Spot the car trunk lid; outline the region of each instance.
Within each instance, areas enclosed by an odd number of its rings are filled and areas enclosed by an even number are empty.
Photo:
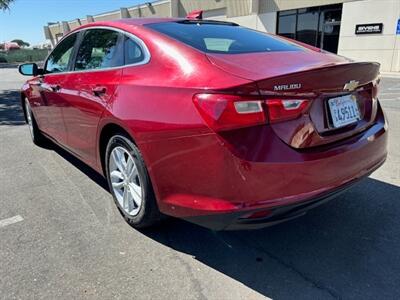
[[[301,51],[294,51],[270,53],[259,53],[228,55],[214,54],[207,54],[211,62],[222,69],[238,76],[255,81],[258,86],[260,94],[267,100],[272,99],[307,99],[310,103],[306,110],[295,119],[270,124],[274,131],[284,142],[295,148],[308,148],[331,143],[351,136],[368,128],[375,120],[377,107],[376,98],[376,86],[379,73],[379,63],[359,63],[328,53],[305,49]],[[360,118],[351,124],[335,128],[333,120],[333,112],[328,101],[339,97],[353,100],[358,107]]]

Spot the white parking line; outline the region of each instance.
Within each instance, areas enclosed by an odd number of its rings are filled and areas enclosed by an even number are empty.
[[[15,223],[20,222],[24,220],[20,215],[16,215],[16,216],[9,218],[1,220],[0,221],[0,228],[10,225]]]

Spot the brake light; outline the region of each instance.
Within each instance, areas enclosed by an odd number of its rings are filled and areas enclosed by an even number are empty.
[[[265,124],[267,120],[262,104],[264,101],[252,96],[241,96],[221,94],[198,94],[194,96],[193,100],[197,108],[209,127],[216,131],[220,131]]]
[[[285,121],[298,118],[307,108],[310,102],[309,100],[303,99],[267,99],[266,102],[268,109],[269,117],[269,121],[272,123],[278,122]]]
[[[261,99],[256,96],[242,96],[226,94],[196,94],[193,99],[194,102],[201,115],[211,129],[216,131],[220,131],[253,126],[262,124],[266,124],[268,120],[273,123],[295,119],[305,112],[309,105],[310,101],[305,99]]]

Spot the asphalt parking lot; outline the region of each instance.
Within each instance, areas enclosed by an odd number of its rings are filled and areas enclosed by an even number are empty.
[[[262,299],[268,298],[279,299],[400,299],[400,78],[383,77],[380,98],[388,116],[390,129],[389,158],[383,167],[339,198],[310,212],[304,217],[273,227],[256,231],[226,232],[214,232],[182,221],[172,220],[154,229],[140,232],[127,225],[116,209],[103,179],[77,160],[55,146],[40,148],[33,145],[19,105],[18,90],[25,78],[17,74],[17,69],[0,69],[0,299]]]

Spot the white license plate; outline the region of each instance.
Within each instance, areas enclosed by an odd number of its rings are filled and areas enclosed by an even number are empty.
[[[360,114],[358,106],[356,99],[354,95],[347,95],[343,96],[329,99],[328,102],[331,114],[334,127],[337,128],[341,127],[357,122],[360,118]]]

